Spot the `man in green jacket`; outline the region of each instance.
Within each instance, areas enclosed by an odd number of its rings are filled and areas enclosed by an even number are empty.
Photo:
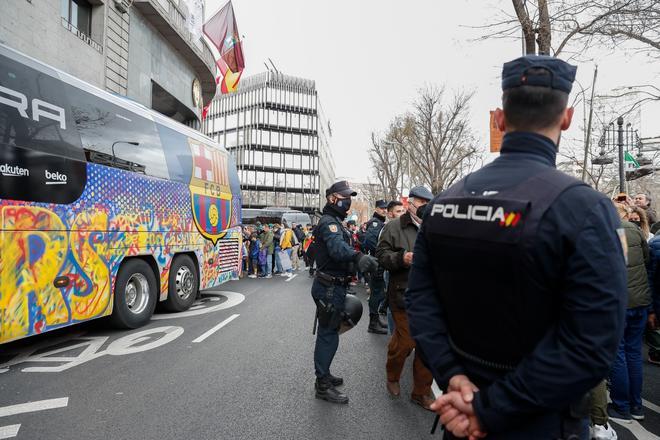
[[[386,366],[387,376],[387,391],[394,397],[400,396],[400,390],[399,381],[406,359],[415,347],[415,343],[410,334],[403,296],[408,284],[408,276],[413,259],[413,250],[418,231],[426,204],[433,198],[432,193],[426,188],[419,186],[411,189],[409,196],[407,212],[400,217],[392,220],[383,227],[376,249],[376,256],[383,267],[389,271],[389,282],[387,292],[388,303],[395,323],[395,327],[388,345],[388,353]],[[416,352],[413,367],[413,377],[414,385],[410,400],[428,410],[434,399],[431,392],[432,376],[430,372],[424,365]]]
[[[274,235],[269,224],[263,224],[263,231],[261,239],[263,248],[265,248],[267,253],[266,264],[266,274],[265,278],[272,278],[272,270],[274,247]]]

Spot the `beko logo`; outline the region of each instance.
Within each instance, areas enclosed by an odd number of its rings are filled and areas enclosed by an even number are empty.
[[[38,122],[43,118],[51,119],[59,123],[61,129],[66,130],[66,125],[65,110],[58,106],[35,98],[31,100],[32,119]],[[31,118],[28,114],[29,105],[27,96],[17,91],[1,86],[0,87],[0,103],[15,108],[23,118]]]
[[[4,164],[0,164],[0,175],[7,177],[16,177],[29,176],[29,170],[25,168],[22,168],[18,166],[13,166],[6,163]]]
[[[50,172],[47,170],[45,170],[45,174],[46,182],[44,182],[48,185],[57,184],[66,184],[68,179],[66,175],[65,174],[61,174],[58,172]]]

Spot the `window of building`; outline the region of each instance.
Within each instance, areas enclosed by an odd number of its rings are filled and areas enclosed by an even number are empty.
[[[271,172],[267,172],[265,178],[265,185],[268,186],[273,186],[274,184],[274,180],[273,173]]]
[[[272,154],[271,165],[273,167],[280,168],[281,166],[281,154],[279,153],[274,153]]]
[[[92,6],[87,0],[61,0],[61,16],[69,23],[79,31],[87,36],[91,36]]]
[[[278,112],[274,110],[269,110],[268,113],[268,124],[273,125],[277,125],[278,121]]]

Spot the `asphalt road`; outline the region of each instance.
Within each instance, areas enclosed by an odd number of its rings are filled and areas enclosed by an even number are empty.
[[[176,315],[157,314],[147,327],[129,331],[114,331],[104,319],[5,345],[0,348],[0,439],[154,439],[163,440],[196,439],[440,439],[441,435],[429,436],[434,416],[407,400],[411,387],[411,371],[407,369],[402,380],[402,399],[389,399],[384,386],[387,337],[366,333],[367,319],[363,319],[357,328],[341,336],[339,352],[333,364],[333,373],[344,377],[351,404],[343,406],[332,405],[314,398],[313,379],[313,303],[309,295],[310,280],[304,271],[293,278],[247,279],[222,285],[221,291],[205,292],[203,300],[189,312]],[[653,439],[660,429],[660,368],[645,365],[645,398],[650,402],[646,422],[617,428],[622,439]]]

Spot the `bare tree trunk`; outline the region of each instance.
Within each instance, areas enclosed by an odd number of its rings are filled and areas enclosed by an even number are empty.
[[[525,44],[525,50],[526,54],[536,54],[536,44],[534,26],[525,8],[523,0],[512,0],[513,6],[521,26]]]
[[[539,55],[551,55],[551,32],[550,17],[548,9],[548,4],[547,0],[538,0],[539,17],[538,34],[538,41]]]

